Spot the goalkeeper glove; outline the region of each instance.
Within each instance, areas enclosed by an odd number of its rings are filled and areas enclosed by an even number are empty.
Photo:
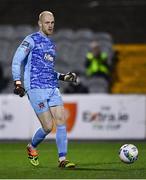
[[[15,86],[14,90],[14,94],[19,95],[21,97],[23,97],[25,94],[25,90],[22,86],[21,81],[18,81],[18,80],[14,82],[14,88]]]
[[[60,80],[64,81],[77,83],[77,79],[78,79],[76,74],[71,72],[69,72],[65,74],[60,74],[59,79]]]

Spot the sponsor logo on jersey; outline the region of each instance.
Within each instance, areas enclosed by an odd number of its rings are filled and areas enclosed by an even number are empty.
[[[53,61],[54,58],[49,54],[45,53],[44,58],[44,59],[49,61]]]

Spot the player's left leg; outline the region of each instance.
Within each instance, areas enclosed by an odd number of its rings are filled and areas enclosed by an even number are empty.
[[[59,162],[59,167],[66,168],[70,168],[75,167],[75,164],[66,159],[67,151],[67,145],[68,141],[67,138],[66,121],[64,112],[64,108],[63,105],[58,106],[50,107],[50,110],[52,114],[54,121],[55,119],[56,127],[56,142],[58,150]]]

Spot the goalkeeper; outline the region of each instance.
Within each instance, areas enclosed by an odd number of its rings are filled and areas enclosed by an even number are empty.
[[[39,31],[30,35],[25,38],[17,49],[13,58],[12,65],[12,72],[14,83],[14,93],[22,97],[27,93],[30,102],[40,122],[41,126],[36,132],[33,137],[31,142],[27,146],[28,157],[31,164],[35,166],[39,166],[37,147],[45,138],[51,131],[53,127],[54,121],[56,125],[56,142],[58,151],[59,165],[57,166],[65,168],[71,167],[75,167],[75,164],[66,159],[67,151],[67,140],[66,121],[64,113],[64,108],[63,103],[58,86],[58,80],[73,82],[77,82],[77,77],[75,73],[70,72],[66,74],[62,74],[55,71],[54,67],[56,56],[56,47],[53,41],[50,36],[53,34],[54,24],[54,15],[49,11],[43,11],[39,16],[38,24],[39,26]],[[22,63],[24,66],[24,82],[22,82],[21,73],[21,67]]]

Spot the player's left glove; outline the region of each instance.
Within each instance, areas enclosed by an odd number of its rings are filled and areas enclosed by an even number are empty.
[[[59,79],[60,80],[64,81],[77,83],[77,79],[78,79],[76,74],[71,72],[69,72],[65,74],[60,74]]]
[[[19,95],[21,97],[23,97],[25,94],[25,89],[22,87],[21,82],[22,81],[15,81],[14,84],[14,88],[15,86],[14,90],[14,94]]]

